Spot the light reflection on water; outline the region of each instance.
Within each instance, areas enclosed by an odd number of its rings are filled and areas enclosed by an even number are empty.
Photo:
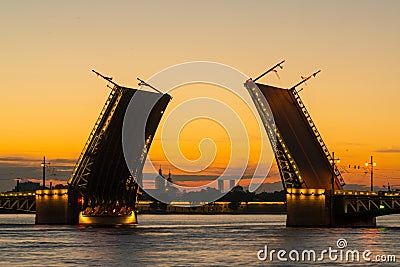
[[[259,262],[256,253],[266,245],[271,249],[299,250],[310,249],[320,251],[329,247],[336,248],[336,239],[345,238],[348,243],[348,249],[370,250],[375,254],[395,254],[399,262],[398,248],[400,233],[400,215],[393,215],[378,218],[378,228],[370,229],[352,228],[340,229],[310,228],[285,228],[285,215],[139,215],[139,226],[132,228],[85,228],[74,226],[34,226],[34,215],[0,214],[0,263],[5,266],[72,266],[77,265],[104,266],[220,266],[241,265],[245,266],[266,265],[298,266],[300,264],[277,262]],[[324,262],[322,266],[336,266],[340,262]],[[349,266],[366,266],[365,261],[355,264],[345,264]],[[307,266],[311,264],[307,262],[302,266]]]

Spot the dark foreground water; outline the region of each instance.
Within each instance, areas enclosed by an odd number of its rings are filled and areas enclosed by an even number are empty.
[[[400,261],[400,215],[385,216],[378,220],[379,227],[374,229],[329,229],[285,228],[285,215],[139,215],[139,226],[132,228],[86,228],[71,226],[34,226],[34,215],[0,214],[0,262],[1,266],[175,266],[267,266],[271,265],[294,266],[302,265],[329,266],[345,265],[350,266],[377,266],[376,262],[365,262],[361,254],[366,250],[370,250],[371,254],[367,255],[366,259],[375,260],[377,255],[382,259],[390,255],[396,255],[396,263],[379,263],[380,266],[397,266]],[[271,250],[283,250],[287,253],[281,256],[289,261],[278,261],[276,252],[271,261],[268,257],[265,262],[257,259],[257,252],[266,246],[269,254]],[[345,256],[348,250],[359,250],[360,261],[347,262]],[[314,250],[316,254],[316,263],[308,259],[308,252],[302,257],[303,250]],[[300,253],[298,262],[290,261],[288,255],[292,249]],[[345,239],[348,245],[340,250],[337,245],[337,239]],[[326,254],[320,253],[330,248],[338,252],[332,251],[332,259]],[[292,258],[296,260],[296,252],[291,252]],[[353,259],[349,253],[348,259]],[[343,256],[340,261],[340,252]],[[322,262],[317,260],[323,258]]]

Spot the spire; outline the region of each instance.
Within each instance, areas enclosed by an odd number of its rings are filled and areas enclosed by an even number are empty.
[[[159,170],[159,175],[163,176],[162,175],[162,171],[161,164]]]
[[[171,183],[173,182],[171,177],[171,173],[169,168],[168,178],[167,181]]]

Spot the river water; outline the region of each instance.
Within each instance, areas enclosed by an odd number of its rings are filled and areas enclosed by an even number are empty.
[[[172,266],[310,266],[335,266],[339,265],[354,266],[397,266],[400,261],[399,245],[400,237],[400,215],[385,216],[378,218],[378,227],[373,229],[359,228],[334,229],[318,228],[285,228],[286,215],[138,215],[139,226],[130,228],[97,228],[73,226],[48,226],[34,225],[34,214],[0,214],[0,262],[2,266]],[[264,249],[267,245],[268,254],[273,250],[283,250],[287,252],[279,260],[276,253],[264,261],[258,260],[257,253]],[[360,260],[343,257],[340,261],[340,254],[345,255],[349,249],[360,251]],[[397,262],[383,263],[372,262],[378,254],[379,259],[389,258],[395,254]],[[315,262],[305,254],[304,261],[301,257],[304,250],[315,250],[317,258]],[[339,249],[337,239],[345,239],[348,245]],[[320,252],[330,248],[338,250],[329,256]],[[292,252],[292,262],[288,255],[293,249],[299,253],[299,258]],[[367,250],[371,251],[364,260],[361,253]],[[261,259],[266,254],[262,251],[259,255]]]

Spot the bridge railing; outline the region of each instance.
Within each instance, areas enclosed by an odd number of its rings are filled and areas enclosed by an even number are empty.
[[[109,124],[111,119],[122,96],[123,88],[115,85],[114,87],[109,87],[112,89],[94,126],[89,136],[75,166],[68,183],[78,187],[86,187],[87,183],[87,177],[89,174],[90,170],[89,166],[93,163],[93,159],[96,153],[98,145],[103,137],[103,135]]]
[[[4,193],[0,193],[0,197],[14,197],[31,196],[35,196],[35,193],[33,192],[8,192]]]
[[[387,191],[364,191],[346,190],[335,190],[335,195],[339,195],[356,196],[382,196],[395,197],[400,196],[400,191],[395,191],[391,192]]]
[[[331,155],[316,126],[309,113],[301,99],[297,91],[294,88],[290,90],[293,94],[296,100],[298,105],[302,111],[305,116],[307,121],[318,141],[324,153],[329,161],[333,160],[332,159]],[[336,165],[334,167],[335,176],[336,175],[339,181],[342,186],[346,184],[341,174]]]
[[[272,146],[279,169],[283,182],[285,189],[294,187],[297,188],[301,188],[305,183],[298,170],[299,169],[294,159],[290,154],[286,145],[275,123],[273,115],[265,98],[260,90],[253,81],[249,78],[244,85],[248,91],[259,114],[262,122],[265,129],[270,142]]]

